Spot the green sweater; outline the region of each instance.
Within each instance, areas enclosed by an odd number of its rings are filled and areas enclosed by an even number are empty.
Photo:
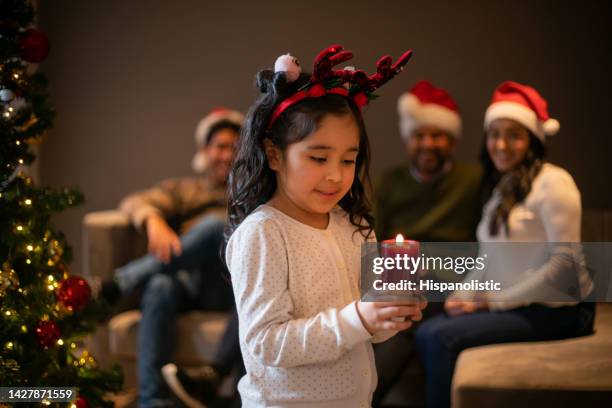
[[[482,194],[481,183],[482,171],[480,166],[467,164],[455,163],[450,171],[432,182],[422,184],[413,177],[408,166],[397,168],[385,174],[377,185],[375,191],[375,230],[379,241],[392,238],[401,233],[405,238],[426,242],[475,241],[475,233],[482,211]]]

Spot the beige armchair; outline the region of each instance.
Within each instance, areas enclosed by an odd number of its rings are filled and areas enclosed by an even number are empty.
[[[116,268],[146,253],[146,237],[131,225],[126,215],[118,210],[91,212],[85,216],[83,222],[83,271],[87,279],[98,277],[102,279],[110,278]],[[107,326],[102,325],[92,337],[89,343],[90,348],[104,366],[116,361],[123,366],[126,380],[125,385],[126,389],[135,387],[137,383],[136,369],[137,355],[137,338],[140,315],[137,299],[128,299],[123,306],[125,310],[112,317]],[[211,361],[224,332],[228,319],[228,313],[193,311],[179,317],[174,359],[179,365],[192,366]]]

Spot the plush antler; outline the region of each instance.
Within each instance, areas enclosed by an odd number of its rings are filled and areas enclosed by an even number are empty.
[[[360,90],[365,90],[369,89],[370,84],[370,80],[367,74],[362,70],[357,70],[350,72],[350,76],[348,79],[348,81],[351,86],[355,86]]]
[[[363,70],[348,69],[334,70],[333,67],[352,58],[353,54],[341,45],[337,44],[328,47],[319,53],[315,59],[313,72],[308,83],[304,85],[296,92],[279,103],[272,113],[267,128],[271,129],[276,120],[285,110],[306,98],[317,98],[329,94],[334,94],[349,97],[360,109],[367,105],[370,99],[374,98],[373,92],[402,71],[412,54],[412,50],[405,52],[393,65],[391,56],[384,56],[377,61],[377,72],[369,77]],[[278,58],[275,64],[275,72],[285,72],[290,80],[289,74],[293,75],[295,80],[300,73],[299,66],[295,58],[288,54]]]
[[[378,88],[379,88],[403,70],[406,63],[408,62],[412,55],[412,50],[408,50],[397,60],[396,64],[392,64],[392,57],[388,55],[381,57],[377,62],[377,72],[368,77],[366,82],[362,79],[359,83],[356,83],[361,91],[373,92]]]
[[[349,78],[350,78],[353,72],[348,70],[332,70],[334,66],[346,61],[350,60],[353,56],[352,52],[345,50],[342,45],[333,45],[320,52],[319,54],[315,59],[313,73],[311,79],[311,83],[320,82],[331,79],[337,78],[342,80],[343,82]]]
[[[337,44],[329,47],[320,52],[314,62],[314,68],[310,83],[321,82],[332,79],[338,79],[344,83],[349,82],[356,90],[372,93],[402,71],[405,65],[412,56],[412,49],[406,52],[393,64],[392,57],[387,55],[379,59],[377,63],[377,72],[369,77],[363,70],[332,70],[334,66],[346,61],[350,60],[353,56],[352,52],[345,50],[342,45]]]

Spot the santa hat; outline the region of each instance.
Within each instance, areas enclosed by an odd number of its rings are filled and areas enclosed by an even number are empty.
[[[192,169],[197,173],[201,173],[207,169],[208,163],[207,157],[198,148],[205,146],[211,136],[210,132],[217,125],[222,122],[228,122],[239,127],[242,127],[244,123],[244,117],[240,112],[225,108],[216,108],[200,120],[196,128],[195,135],[195,140],[198,150],[192,161]]]
[[[428,125],[437,127],[447,132],[454,137],[460,136],[462,125],[461,118],[459,114],[458,106],[448,92],[443,89],[435,87],[432,83],[422,80],[415,84],[411,90],[401,95],[398,101],[398,112],[400,119],[400,132],[404,140],[408,140],[413,131],[419,127]]]
[[[501,118],[514,120],[520,123],[526,127],[537,137],[544,143],[546,136],[551,136],[556,134],[560,128],[559,122],[555,119],[550,118],[547,107],[547,102],[534,88],[511,81],[506,81],[499,85],[495,90],[490,104],[486,111],[484,125],[486,130],[493,120]]]

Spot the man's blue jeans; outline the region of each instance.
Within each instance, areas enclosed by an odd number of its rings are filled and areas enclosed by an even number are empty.
[[[220,250],[225,222],[216,216],[206,216],[181,237],[182,255],[173,258],[167,265],[161,262],[151,255],[147,255],[128,264],[116,271],[115,277],[123,292],[130,292],[139,287],[143,288],[138,346],[139,407],[161,407],[172,406],[167,389],[160,374],[161,367],[170,361],[175,341],[177,315],[181,312],[194,309],[211,310],[229,310],[234,304],[231,287],[227,273],[220,256]]]
[[[554,340],[580,336],[592,333],[594,314],[594,303],[582,303],[575,306],[558,307],[558,308],[534,305],[501,312],[478,312],[454,317],[450,317],[445,314],[437,316],[423,322],[416,330],[415,337],[417,352],[424,364],[427,384],[427,407],[450,407],[451,385],[456,361],[460,352],[468,348],[498,343]]]

